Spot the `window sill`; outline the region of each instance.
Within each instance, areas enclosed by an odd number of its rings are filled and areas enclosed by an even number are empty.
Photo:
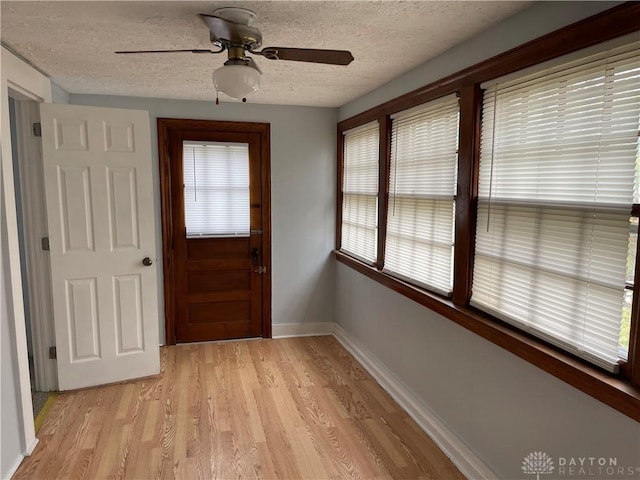
[[[640,423],[640,391],[634,388],[629,381],[620,378],[587,364],[581,360],[520,331],[471,307],[461,307],[454,304],[451,300],[442,298],[394,278],[339,251],[334,252],[338,261],[381,284],[413,300],[525,360]]]

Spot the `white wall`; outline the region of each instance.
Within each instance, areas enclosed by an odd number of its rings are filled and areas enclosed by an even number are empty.
[[[22,458],[21,444],[23,443],[20,420],[21,407],[17,395],[19,382],[17,376],[18,369],[15,349],[13,339],[13,328],[11,324],[13,317],[12,307],[10,302],[11,294],[9,287],[9,262],[7,244],[7,234],[6,221],[2,196],[0,196],[0,254],[1,258],[0,277],[0,413],[0,479],[7,479],[13,472],[17,464]]]
[[[335,230],[335,137],[336,109],[259,105],[250,104],[202,102],[124,97],[75,95],[71,94],[69,103],[76,104],[146,110],[150,112],[152,129],[152,153],[154,165],[158,165],[156,118],[161,117],[260,122],[271,123],[272,235],[273,324],[332,322],[334,314],[334,263],[330,253],[334,246]],[[154,192],[156,212],[158,254],[162,253],[158,169],[154,171]],[[159,284],[161,339],[164,338],[164,326],[161,274]]]
[[[0,220],[2,231],[0,243],[1,270],[0,287],[0,336],[0,383],[0,474],[2,479],[11,474],[23,456],[31,453],[36,445],[30,388],[27,346],[18,242],[18,224],[16,216],[15,191],[13,180],[12,142],[11,138],[8,101],[10,89],[19,95],[41,101],[51,101],[51,85],[48,79],[2,47],[1,51],[0,88],[0,186]]]
[[[640,424],[611,408],[426,308],[400,295],[339,263],[336,270],[336,321],[352,338],[393,372],[404,386],[422,400],[425,406],[474,451],[501,479],[534,478],[521,472],[522,458],[532,451],[543,451],[554,457],[616,457],[620,465],[640,468]],[[338,113],[341,120],[369,108],[541,35],[616,4],[600,2],[539,3],[388,84],[342,107]],[[640,470],[634,470],[632,475],[618,478],[640,478]],[[596,474],[589,478],[614,478]]]

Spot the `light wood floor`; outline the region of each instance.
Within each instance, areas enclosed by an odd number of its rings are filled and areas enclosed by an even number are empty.
[[[462,475],[429,438],[340,345],[332,336],[273,340],[259,340],[162,347],[162,374],[150,379],[65,393],[59,396],[38,434],[40,442],[32,456],[24,460],[14,479],[86,478],[173,479],[239,479],[264,478],[297,479],[464,479]]]

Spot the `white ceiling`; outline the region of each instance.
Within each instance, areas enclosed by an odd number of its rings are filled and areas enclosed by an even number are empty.
[[[60,1],[39,2],[2,0],[1,5],[1,41],[50,76],[53,81],[70,93],[101,94],[201,100],[212,100],[214,96],[210,73],[225,61],[225,55],[198,55],[187,53],[131,55],[114,55],[115,50],[210,48],[208,30],[198,17],[198,13],[211,13],[221,6],[241,6],[255,11],[259,15],[254,25],[262,31],[264,46],[342,49],[350,50],[356,60],[348,67],[256,59],[263,71],[261,90],[249,98],[252,103],[338,107],[380,86],[520,10],[529,6],[531,2],[515,1],[347,1],[331,2],[309,1],[199,2],[147,1],[134,2]]]

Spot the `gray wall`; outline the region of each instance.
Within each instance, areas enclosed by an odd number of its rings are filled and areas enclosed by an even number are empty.
[[[70,96],[68,92],[67,92],[55,83],[51,81],[52,91],[52,103],[58,103],[65,104],[69,103],[69,98]]]
[[[1,259],[0,274],[0,479],[6,479],[13,470],[17,462],[22,458],[20,446],[22,442],[20,438],[22,427],[19,422],[21,415],[21,407],[18,402],[17,393],[20,389],[17,371],[17,362],[15,346],[12,340],[15,336],[12,325],[13,319],[13,313],[11,308],[9,282],[10,280],[6,221],[2,196],[0,196],[0,255]]]
[[[12,148],[14,185],[15,190],[18,239],[20,246],[20,264],[22,276],[22,287],[27,343],[27,347],[29,356],[33,356],[32,332],[31,319],[28,300],[29,296],[29,287],[28,280],[26,275],[27,269],[26,255],[24,254],[25,248],[22,196],[22,190],[20,178],[20,161],[18,155],[18,147]],[[9,98],[9,110],[12,146],[17,146],[16,103],[13,98]]]
[[[532,451],[543,451],[553,457],[618,457],[619,465],[640,467],[640,424],[611,408],[439,315],[339,263],[337,267],[337,322],[359,343],[372,353],[452,431],[483,459],[500,478],[513,479],[528,478],[520,470],[523,458]],[[640,478],[640,471],[630,478]]]
[[[640,424],[611,408],[426,308],[400,295],[341,264],[336,270],[336,321],[363,347],[389,368],[406,387],[423,401],[426,406],[473,450],[503,479],[530,478],[521,471],[523,457],[533,451],[543,451],[554,457],[617,457],[619,465],[640,467]],[[539,3],[386,85],[342,107],[338,116],[343,119],[544,34],[616,4],[597,2]],[[631,475],[622,478],[640,478],[640,469]],[[603,478],[602,474],[589,478]]]
[[[335,135],[336,109],[227,103],[217,106],[212,102],[202,102],[122,97],[75,95],[71,94],[70,103],[77,104],[146,110],[150,112],[152,132],[152,154],[154,165],[158,165],[156,118],[162,117],[261,122],[271,123],[272,231],[272,246],[273,324],[320,322],[334,321],[334,263],[330,255],[335,239]],[[156,210],[158,257],[162,253],[158,170],[156,166],[153,179]],[[160,327],[162,340],[164,336],[162,286],[159,274]]]
[[[386,101],[423,86],[522,44],[582,19],[623,2],[577,2],[536,2],[533,6],[518,13],[439,56],[394,79],[383,86],[339,108],[339,120],[343,120]]]

